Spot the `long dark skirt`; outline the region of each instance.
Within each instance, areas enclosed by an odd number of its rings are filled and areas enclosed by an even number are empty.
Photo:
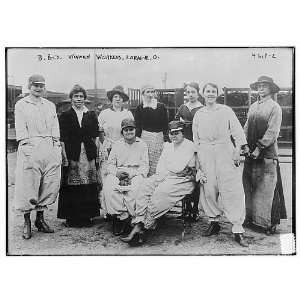
[[[283,191],[279,164],[278,160],[270,159],[264,159],[258,160],[246,159],[243,172],[243,181],[245,194],[246,210],[246,219],[253,222],[255,225],[266,228],[279,224],[281,219],[286,219],[286,210]]]
[[[59,197],[58,208],[58,212],[57,217],[63,219],[79,220],[99,216],[100,213],[99,208],[98,193],[97,184],[88,184],[86,185],[75,185],[63,186],[60,191]]]
[[[83,144],[82,143],[79,161],[69,161],[69,166],[62,168],[63,172],[61,186],[59,194],[58,211],[57,217],[63,219],[78,221],[84,219],[88,219],[100,215],[100,207],[98,197],[98,192],[97,173],[95,159],[88,161]]]

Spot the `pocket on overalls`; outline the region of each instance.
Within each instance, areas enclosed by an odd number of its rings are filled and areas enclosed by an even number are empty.
[[[19,149],[18,150],[22,156],[24,161],[24,169],[29,169],[33,167],[33,161],[32,157],[33,155],[34,147],[33,145],[29,143],[27,143],[19,145]]]
[[[63,164],[62,163],[62,147],[60,145],[54,144],[54,146],[53,146],[56,159],[59,165]]]

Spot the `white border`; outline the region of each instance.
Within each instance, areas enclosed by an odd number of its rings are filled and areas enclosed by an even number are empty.
[[[0,19],[1,37],[1,57],[2,67],[0,87],[2,91],[1,138],[4,142],[5,119],[4,114],[4,46],[85,46],[89,47],[108,46],[296,46],[300,48],[299,31],[299,9],[289,0],[283,2],[259,1],[208,1],[204,3],[200,1],[114,1],[61,1],[54,0],[46,2],[29,0],[22,2],[12,0],[2,3],[2,15]],[[151,299],[155,298],[176,299],[217,298],[222,299],[278,299],[291,298],[296,295],[299,282],[299,257],[268,257],[264,256],[250,257],[5,257],[5,181],[1,181],[2,200],[0,220],[0,243],[1,247],[0,268],[1,295],[3,299],[85,299],[91,298],[110,299]],[[2,149],[3,158],[0,167],[3,177],[5,166],[4,148]],[[297,87],[299,81],[297,73]]]

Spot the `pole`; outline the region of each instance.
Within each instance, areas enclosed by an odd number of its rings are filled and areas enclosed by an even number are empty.
[[[95,95],[96,99],[98,99],[98,95],[97,82],[97,68],[96,61],[96,57],[95,48],[94,51],[94,83]]]

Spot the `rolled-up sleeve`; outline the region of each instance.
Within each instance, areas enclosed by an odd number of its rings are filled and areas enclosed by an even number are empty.
[[[16,103],[15,108],[15,122],[16,136],[16,140],[19,141],[29,138],[29,134],[27,129],[25,115],[22,106],[19,104],[21,103]]]
[[[53,122],[52,133],[52,137],[53,137],[58,140],[60,139],[60,132],[58,119],[55,108],[54,106],[53,113],[53,118],[54,118]]]
[[[262,138],[258,140],[257,145],[258,148],[261,149],[267,148],[275,142],[279,135],[282,119],[282,111],[280,106],[279,105],[275,105],[272,110],[270,117],[268,121],[268,127],[265,133]]]
[[[233,110],[230,110],[230,116],[229,120],[230,124],[230,132],[235,142],[237,147],[247,144],[247,142],[244,131],[238,119]]]

